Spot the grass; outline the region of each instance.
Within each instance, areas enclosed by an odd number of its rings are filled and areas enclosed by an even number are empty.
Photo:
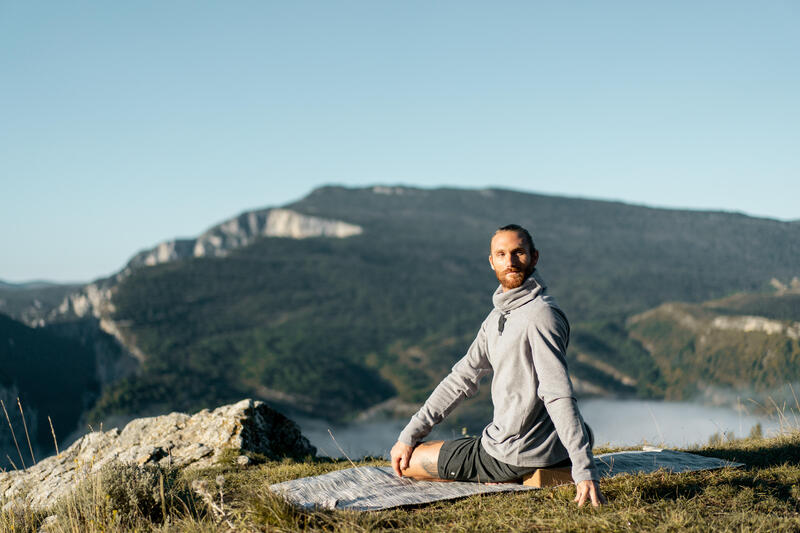
[[[800,530],[800,432],[796,431],[769,438],[757,437],[715,443],[689,450],[693,452],[746,463],[744,468],[677,474],[660,471],[653,474],[622,476],[605,480],[600,484],[610,503],[601,509],[575,507],[573,486],[529,492],[482,495],[428,505],[377,512],[305,511],[293,507],[269,491],[269,484],[350,467],[349,460],[318,459],[304,462],[253,461],[249,466],[237,466],[234,456],[228,456],[217,466],[203,470],[181,471],[156,468],[115,467],[83,481],[71,495],[43,513],[24,508],[6,509],[0,515],[1,531],[36,532],[44,523],[46,532],[156,531],[161,532],[286,531],[446,531],[450,533],[465,531],[791,531]],[[358,465],[386,465],[384,460],[364,459]]]

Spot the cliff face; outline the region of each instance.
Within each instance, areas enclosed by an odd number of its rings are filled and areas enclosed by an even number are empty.
[[[718,329],[743,332],[746,333],[763,333],[767,335],[771,335],[784,336],[790,339],[796,340],[800,340],[800,322],[781,321],[755,316],[739,316],[735,317],[725,316],[719,316],[714,318],[710,325],[711,329]]]
[[[143,266],[151,266],[189,257],[223,257],[233,250],[251,244],[259,237],[283,237],[297,239],[316,237],[345,238],[362,233],[362,227],[344,222],[305,215],[288,209],[274,208],[245,213],[211,228],[195,239],[188,239],[165,241],[152,249],[141,252],[133,257],[127,265],[128,269]]]
[[[28,326],[49,330],[47,336],[54,334],[78,341],[95,355],[94,372],[90,370],[87,379],[92,379],[101,388],[137,373],[148,355],[138,346],[134,337],[125,334],[125,324],[115,320],[116,307],[114,301],[118,286],[140,269],[194,257],[224,257],[234,250],[251,244],[261,237],[280,237],[294,239],[321,237],[340,239],[360,234],[362,227],[336,220],[304,215],[289,209],[274,208],[247,212],[214,226],[195,238],[166,241],[151,249],[137,253],[117,274],[80,286],[63,286],[36,284],[22,285],[0,284],[0,312],[4,311]],[[0,387],[8,398],[6,403],[14,405],[17,390],[10,381],[6,388]],[[76,398],[71,402],[79,411],[92,406],[84,405],[86,398]],[[31,410],[29,417],[36,418],[36,400],[26,403],[25,409]],[[75,413],[70,411],[70,416],[61,416],[59,422],[75,423]],[[39,393],[27,389],[23,397],[35,398]],[[59,434],[64,435],[72,431],[62,428]],[[48,413],[42,413],[41,417],[45,420]]]
[[[137,269],[194,257],[224,257],[234,250],[251,244],[260,237],[278,237],[301,239],[316,237],[345,238],[360,234],[364,231],[360,226],[341,221],[305,215],[289,209],[272,208],[244,213],[213,227],[193,239],[180,239],[165,241],[151,249],[140,252],[133,256],[122,270],[113,276],[90,283],[67,295],[57,307],[49,309],[36,304],[27,314],[29,325],[40,326],[67,318],[93,316],[99,320],[101,329],[123,341],[115,325],[108,319],[114,313],[113,297],[114,287]]]
[[[36,284],[17,285],[0,282],[0,312],[4,312],[30,326],[41,327],[51,323],[93,316],[99,321],[100,328],[125,344],[116,327],[109,318],[114,312],[113,298],[114,288],[137,269],[194,257],[225,257],[233,250],[250,245],[260,237],[279,237],[297,239],[320,237],[340,239],[362,234],[363,227],[338,220],[307,215],[286,208],[269,208],[247,212],[212,227],[195,238],[169,240],[134,255],[122,270],[113,275],[82,286],[71,285],[67,286]]]
[[[14,314],[30,326],[39,327],[52,324],[61,324],[87,319],[98,327],[100,331],[116,339],[122,349],[122,357],[127,360],[132,358],[141,362],[147,357],[136,345],[122,333],[120,327],[113,319],[115,309],[113,298],[117,285],[138,269],[193,257],[224,257],[234,250],[251,244],[260,237],[278,237],[301,239],[316,237],[345,238],[363,233],[360,226],[340,221],[305,215],[289,209],[271,208],[244,213],[213,227],[194,239],[178,239],[163,242],[151,249],[140,252],[131,258],[123,269],[111,277],[98,280],[78,288],[67,294],[57,306],[42,305],[40,300],[35,300],[27,307]],[[104,357],[97,372],[101,378],[118,379],[128,374],[129,362],[121,365]]]

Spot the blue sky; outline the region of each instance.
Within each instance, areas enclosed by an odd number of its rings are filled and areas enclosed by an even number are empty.
[[[656,206],[720,209],[782,219],[799,219],[800,119],[800,2],[417,2],[413,1],[227,2],[0,2],[0,280],[89,280],[118,270],[134,252],[173,237],[196,235],[209,226],[248,209],[288,203],[324,183],[362,185],[379,183],[471,187],[498,186],[552,194],[613,199]]]

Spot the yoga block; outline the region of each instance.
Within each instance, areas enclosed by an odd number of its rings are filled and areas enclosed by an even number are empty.
[[[573,482],[571,475],[571,468],[540,468],[529,474],[523,477],[523,485],[530,486],[539,488],[556,486]]]

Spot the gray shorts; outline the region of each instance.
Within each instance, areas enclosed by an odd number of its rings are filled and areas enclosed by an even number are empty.
[[[505,482],[517,480],[541,467],[525,467],[511,465],[498,460],[487,453],[481,444],[481,437],[466,437],[457,439],[444,441],[439,452],[438,461],[438,474],[440,479],[476,482]],[[547,467],[568,467],[572,464],[569,458]],[[590,446],[593,446],[594,438],[593,433],[587,424],[587,430],[589,434]]]

